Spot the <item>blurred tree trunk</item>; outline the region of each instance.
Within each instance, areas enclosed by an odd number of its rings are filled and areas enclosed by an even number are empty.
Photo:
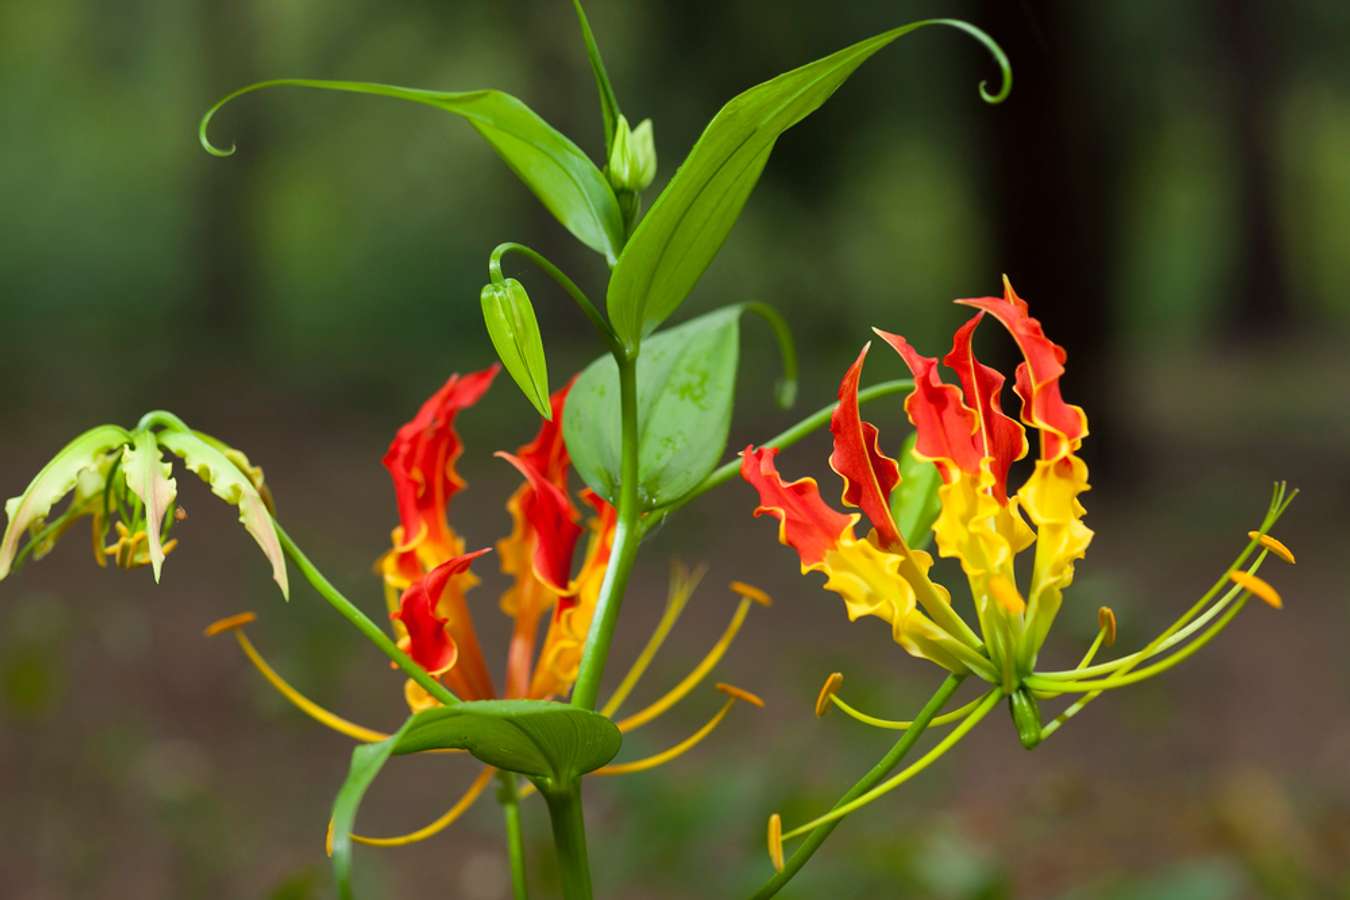
[[[1116,242],[1112,191],[1119,182],[1118,157],[1114,154],[1105,105],[1091,76],[1099,68],[1089,59],[1075,27],[1082,19],[1068,2],[1037,4],[989,0],[977,20],[1009,54],[1015,76],[1013,92],[1001,106],[985,109],[974,119],[986,132],[991,178],[989,196],[998,261],[1054,341],[1066,347],[1070,355],[1064,390],[1066,400],[1086,408],[1093,437],[1085,446],[1085,455],[1098,474],[1122,454],[1115,412],[1122,392],[1111,385],[1110,251]]]
[[[1219,64],[1229,80],[1226,93],[1227,119],[1232,129],[1230,139],[1237,169],[1235,186],[1238,216],[1238,247],[1224,324],[1230,335],[1258,339],[1285,334],[1291,328],[1293,311],[1280,241],[1276,195],[1275,122],[1271,101],[1280,80],[1276,44],[1265,4],[1216,2],[1212,14]]]

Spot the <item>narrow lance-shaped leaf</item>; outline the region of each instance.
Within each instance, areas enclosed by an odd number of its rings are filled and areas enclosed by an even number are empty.
[[[572,0],[578,18],[588,58],[592,68],[598,91],[605,137],[605,151],[607,159],[611,152],[618,120],[621,115],[617,98],[611,83],[598,46],[586,14],[580,0]]]
[[[615,725],[601,714],[557,702],[536,700],[497,700],[469,702],[428,710],[410,717],[396,733],[384,741],[355,748],[347,778],[335,799],[332,820],[334,869],[343,898],[351,897],[350,878],[352,846],[350,836],[363,795],[391,756],[448,748],[463,749],[490,766],[522,774],[541,786],[565,783],[607,764],[618,752],[623,738]]]
[[[681,304],[719,250],[754,187],[778,137],[820,107],[864,61],[900,37],[928,25],[946,25],[967,32],[987,47],[1002,69],[1003,84],[999,94],[990,96],[981,83],[981,93],[988,102],[1000,102],[1011,88],[1011,72],[1003,52],[984,32],[960,20],[936,19],[911,23],[875,36],[747,90],[727,103],[716,115],[628,241],[612,274],[607,299],[610,318],[619,336],[631,346],[656,327]]]
[[[757,312],[770,322],[779,341],[787,376],[778,388],[779,400],[790,400],[795,391],[795,351],[785,325],[770,308],[756,303],[726,307],[659,333],[645,343],[637,363],[639,454],[639,495],[648,510],[671,504],[697,487],[717,465],[723,455],[729,432],[739,354],[739,321],[745,312]],[[564,434],[575,467],[592,489],[612,502],[617,495],[622,447],[617,366],[610,356],[598,358],[582,372],[570,393],[563,422]]]
[[[112,425],[102,425],[87,431],[74,439],[53,457],[33,479],[23,494],[6,501],[7,526],[0,544],[0,581],[8,575],[18,549],[18,543],[25,532],[44,521],[54,505],[74,489],[82,471],[96,469],[106,456],[129,442],[131,436],[125,429]]]
[[[128,488],[144,503],[146,520],[145,529],[148,549],[155,580],[159,581],[165,555],[161,540],[164,519],[176,496],[176,482],[171,476],[172,466],[163,460],[155,434],[149,431],[140,431],[133,436],[133,443],[123,448],[123,470]]]
[[[547,421],[552,419],[546,362],[539,326],[530,300],[522,284],[514,278],[508,278],[502,283],[489,283],[481,291],[481,305],[485,323],[491,341],[504,367],[533,406]]]
[[[159,444],[184,460],[185,466],[205,481],[216,496],[239,509],[240,522],[257,543],[271,564],[272,576],[287,599],[289,590],[286,565],[280,542],[267,507],[252,481],[221,451],[193,432],[166,430],[157,435]]]
[[[618,203],[604,175],[576,144],[549,124],[517,98],[499,91],[440,92],[367,82],[302,79],[276,79],[256,83],[234,91],[216,103],[202,118],[198,133],[203,147],[215,155],[229,156],[235,148],[223,152],[210,143],[206,135],[210,120],[222,106],[239,96],[270,87],[288,86],[379,95],[431,106],[464,118],[486,139],[502,159],[551,212],[578,240],[614,261],[624,241],[624,225]]]
[[[890,500],[892,513],[907,545],[918,550],[924,548],[932,540],[932,527],[940,512],[939,489],[942,483],[940,471],[934,463],[917,458],[913,453],[917,435],[912,433],[904,442],[899,459],[901,481],[892,493]]]

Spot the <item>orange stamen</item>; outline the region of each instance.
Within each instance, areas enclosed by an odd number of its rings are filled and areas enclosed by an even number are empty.
[[[1283,609],[1283,602],[1278,592],[1266,581],[1245,571],[1234,571],[1229,574],[1229,578],[1240,587],[1254,595],[1275,609]]]
[[[1256,541],[1287,563],[1291,565],[1295,564],[1295,557],[1291,550],[1282,542],[1272,536],[1255,531],[1248,531],[1249,538]]]
[[[1117,621],[1113,610],[1109,607],[1104,606],[1099,608],[1098,614],[1099,628],[1103,633],[1103,646],[1110,647],[1115,643],[1117,636]]]
[[[834,672],[827,677],[818,694],[814,707],[815,715],[819,718],[824,716],[830,707],[830,700],[838,691],[844,680],[842,673]]]

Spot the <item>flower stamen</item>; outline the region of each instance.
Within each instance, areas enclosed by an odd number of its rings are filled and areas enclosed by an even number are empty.
[[[1228,576],[1232,581],[1244,590],[1249,592],[1263,601],[1273,608],[1278,609],[1283,609],[1283,601],[1276,589],[1263,579],[1244,571],[1234,571]]]
[[[706,566],[700,566],[692,570],[677,562],[673,567],[666,605],[661,618],[648,641],[612,695],[602,708],[601,713],[610,718],[628,697],[648,668],[681,615],[688,601],[706,573]]]
[[[814,708],[816,718],[824,717],[830,706],[830,702],[842,685],[844,679],[841,672],[833,672],[827,677],[818,694]]]
[[[781,816],[775,812],[769,817],[767,829],[767,840],[770,859],[775,871],[782,872],[784,868],[783,838]]]
[[[1290,565],[1294,565],[1296,561],[1294,555],[1287,545],[1272,536],[1256,531],[1248,531],[1249,538],[1258,542]]]
[[[754,594],[742,593],[740,602],[729,624],[718,641],[687,676],[666,694],[642,710],[616,723],[621,732],[628,733],[655,719],[676,704],[698,685],[723,657],[739,631],[752,605],[763,602],[760,598],[764,593],[758,591]],[[733,583],[733,591],[738,589],[734,586],[740,583]]]
[[[353,833],[349,836],[355,842],[371,846],[387,847],[404,846],[419,842],[435,836],[455,822],[473,805],[489,783],[496,770],[490,767],[485,767],[466,790],[444,814],[428,825],[407,834],[388,837],[369,837]],[[327,848],[328,856],[332,856],[332,824],[330,820]]]
[[[591,774],[606,776],[629,774],[654,768],[676,759],[703,741],[725,718],[731,709],[740,700],[762,708],[764,703],[758,696],[731,685],[719,683],[717,689],[727,695],[727,699],[719,710],[700,728],[684,740],[663,751],[648,757],[629,762],[609,765],[596,770]]]
[[[263,658],[243,631],[244,626],[256,620],[256,615],[250,611],[221,619],[208,626],[204,631],[205,636],[213,637],[228,631],[233,634],[247,658],[268,683],[297,708],[308,716],[329,728],[355,740],[367,743],[377,742],[388,738],[389,734],[355,724],[329,711],[302,694],[274,670]]]

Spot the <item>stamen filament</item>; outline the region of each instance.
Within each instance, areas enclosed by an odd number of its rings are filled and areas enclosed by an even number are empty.
[[[836,695],[831,695],[828,699],[849,716],[865,724],[881,729],[903,731],[913,726],[913,721],[882,719],[859,711]],[[927,724],[930,728],[956,721],[973,711],[985,698],[979,697],[950,712],[935,717]]]
[[[1251,592],[1242,589],[1242,595],[1224,614],[1221,618],[1207,629],[1194,641],[1163,660],[1145,668],[1108,678],[1083,682],[1043,681],[1037,676],[1029,676],[1024,682],[1028,687],[1038,690],[1049,690],[1061,693],[1087,693],[1124,687],[1147,679],[1164,672],[1190,657],[1223,630],[1244,607]]]
[[[1241,590],[1232,586],[1231,571],[1224,575],[1222,584],[1231,588],[1203,614],[1196,617],[1196,613],[1214,596],[1214,591],[1208,592],[1186,613],[1139,651],[1104,663],[1076,669],[1034,673],[1037,679],[1060,680],[1077,680],[1085,676],[1108,675],[1126,670],[1148,659],[1156,656],[1183,642],[1219,615]],[[1246,572],[1253,575],[1259,570],[1267,555],[1267,551],[1263,550]]]
[[[821,825],[844,817],[903,784],[919,774],[953,747],[993,709],[1003,694],[1001,688],[994,688],[985,694],[979,701],[976,707],[965,719],[926,754],[901,772],[850,802],[839,806],[829,812],[782,835],[785,840],[806,834]]]
[[[211,637],[226,631],[232,632],[247,658],[268,683],[303,713],[329,728],[358,741],[369,743],[377,742],[388,738],[389,734],[355,724],[329,711],[302,694],[274,670],[263,658],[243,631],[243,626],[254,621],[257,617],[252,613],[242,613],[213,623],[205,629],[205,635]]]
[[[425,840],[436,835],[451,825],[471,807],[487,786],[496,770],[487,766],[448,811],[433,822],[415,831],[403,835],[388,837],[368,837],[353,833],[349,836],[355,842],[367,845],[385,847],[404,846]]]
[[[592,775],[611,776],[629,774],[654,768],[676,759],[700,743],[715,730],[739,700],[763,706],[761,701],[753,695],[731,686],[718,684],[718,688],[727,694],[727,699],[719,710],[700,728],[684,740],[663,751],[641,759],[629,762],[609,765],[594,771]]]
[[[706,573],[706,566],[701,566],[691,571],[678,563],[673,571],[665,608],[661,618],[648,641],[612,695],[601,710],[602,716],[611,717],[628,697],[658,652],[681,615],[688,601]]]
[[[677,703],[696,687],[708,673],[721,659],[733,641],[748,613],[750,606],[757,601],[750,597],[742,597],[731,621],[717,642],[689,674],[666,694],[642,710],[616,723],[620,731],[626,734],[655,719]]]

